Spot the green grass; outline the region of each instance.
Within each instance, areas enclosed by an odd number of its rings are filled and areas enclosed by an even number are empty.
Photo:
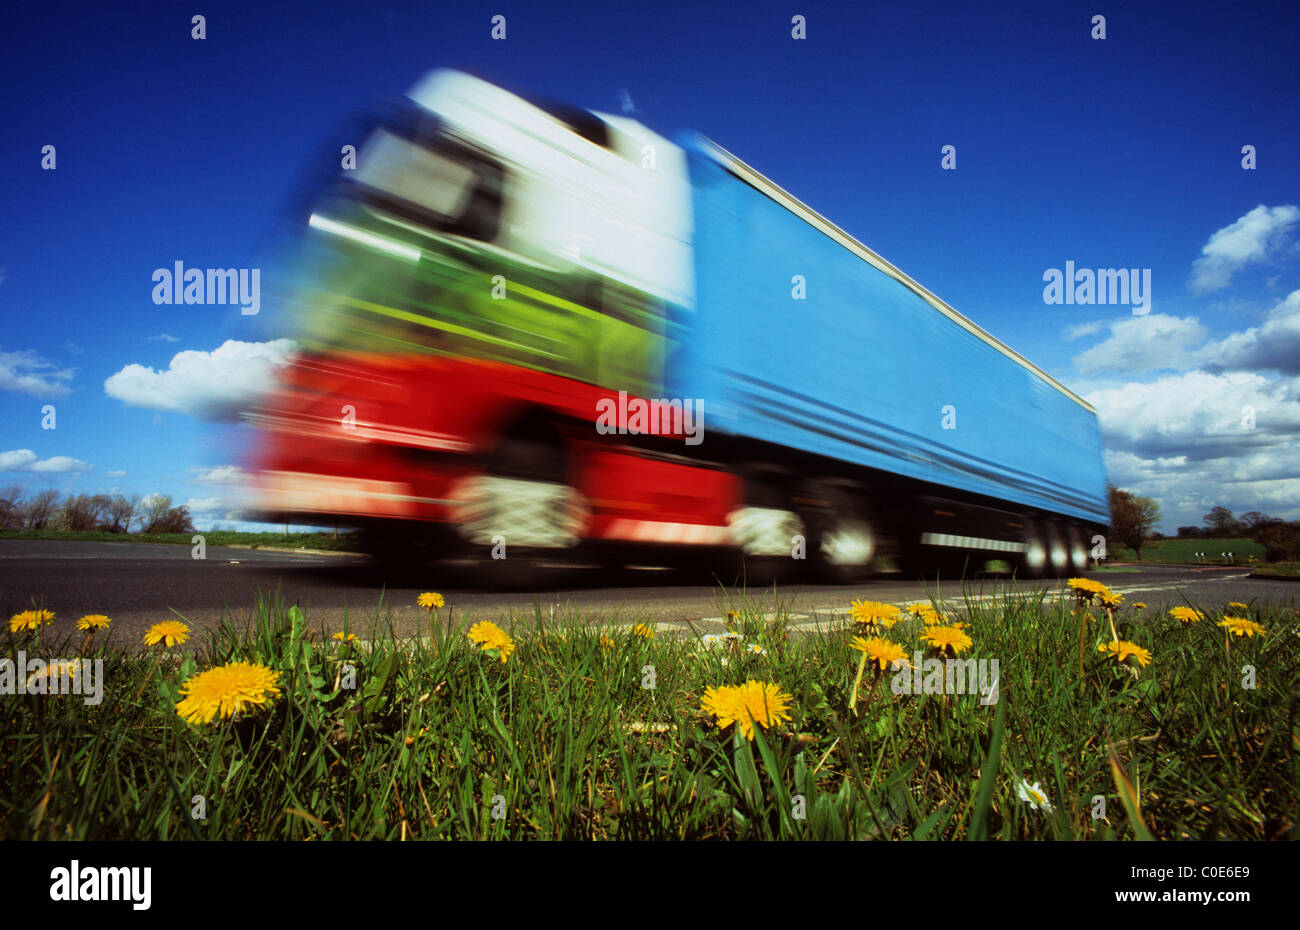
[[[206,545],[215,547],[235,545],[289,547],[341,551],[354,551],[358,544],[346,534],[335,537],[329,533],[296,533],[216,531],[189,533],[143,534],[125,534],[99,530],[81,531],[0,529],[0,539],[39,539],[77,541],[97,541],[135,543],[156,543],[192,545],[192,537],[197,534],[204,536]]]
[[[590,617],[502,616],[518,646],[505,665],[473,646],[445,609],[421,639],[398,639],[379,613],[369,618],[365,648],[333,642],[298,609],[267,603],[185,647],[150,651],[91,645],[85,654],[104,658],[107,686],[99,706],[75,696],[0,696],[0,839],[771,839],[966,839],[1295,838],[1300,762],[1300,642],[1297,613],[1261,607],[1250,612],[1270,635],[1229,641],[1211,619],[1184,627],[1157,608],[1116,616],[1119,635],[1152,651],[1152,663],[1140,671],[1119,666],[1096,650],[1111,634],[1104,616],[1083,624],[1072,603],[1001,597],[948,604],[975,640],[971,655],[1000,662],[1000,699],[991,707],[974,695],[898,695],[868,667],[850,711],[859,653],[850,649],[846,619],[824,633],[790,633],[784,605],[735,601],[738,628],[764,655],[659,632],[649,641]],[[232,720],[190,726],[175,711],[180,684],[196,672],[239,658],[275,668],[283,691],[269,707]],[[753,679],[776,682],[793,697],[790,723],[758,731],[752,743],[718,727],[699,710],[706,687]],[[5,654],[77,656],[84,637],[62,616],[38,633],[6,633]],[[1017,798],[1020,779],[1040,784],[1054,809],[1038,812]],[[887,632],[909,652],[921,648],[919,622],[908,618]],[[349,663],[359,670],[356,690],[341,688]],[[206,799],[206,821],[191,818],[196,795]],[[1257,688],[1240,687],[1245,665],[1254,667]],[[1106,820],[1090,816],[1097,795],[1106,798]]]
[[[1266,550],[1248,538],[1200,539],[1175,539],[1157,540],[1143,547],[1140,561],[1158,563],[1230,564],[1219,553],[1231,551],[1235,553],[1235,564],[1245,564],[1252,556],[1262,562],[1266,556]],[[1139,561],[1131,550],[1121,545],[1114,545],[1109,555],[1111,561]],[[1206,552],[1208,557],[1202,560],[1195,557],[1194,552]]]
[[[1253,574],[1260,577],[1300,577],[1300,563],[1296,562],[1265,563],[1256,567]]]

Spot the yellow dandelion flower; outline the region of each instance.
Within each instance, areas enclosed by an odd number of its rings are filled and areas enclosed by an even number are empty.
[[[1151,662],[1151,652],[1131,642],[1120,640],[1098,645],[1098,651],[1113,656],[1121,665],[1131,657],[1143,668]]]
[[[419,595],[416,603],[422,608],[427,609],[442,608],[445,604],[445,600],[441,594],[432,592],[426,592]]]
[[[774,683],[751,680],[740,686],[723,686],[707,689],[701,704],[702,710],[716,717],[719,728],[724,729],[734,723],[748,740],[753,740],[755,723],[768,730],[779,722],[791,720],[788,710],[792,697]]]
[[[607,635],[601,634],[598,641],[601,647],[607,649],[612,649],[616,648],[617,644],[615,640]]]
[[[198,674],[181,685],[180,692],[183,696],[176,706],[177,713],[190,724],[207,723],[217,717],[228,718],[247,709],[267,706],[280,692],[277,673],[259,664],[237,661]]]
[[[17,632],[25,630],[34,632],[42,626],[52,623],[55,618],[55,614],[49,610],[39,609],[37,610],[27,610],[11,616],[9,623],[10,632]]]
[[[86,615],[79,619],[76,624],[76,629],[87,631],[105,629],[110,625],[111,621],[106,615]]]
[[[941,653],[950,652],[954,657],[972,646],[974,642],[961,625],[946,626],[936,625],[927,628],[921,634],[921,639]]]
[[[883,638],[875,637],[868,639],[855,635],[850,643],[851,648],[866,653],[868,659],[878,664],[881,671],[889,670],[897,660],[903,662],[905,667],[911,668],[912,664],[907,660],[905,651],[903,647]]]
[[[1136,609],[1146,609],[1148,605],[1146,603],[1138,601],[1140,602],[1134,602],[1132,606]]]
[[[926,603],[920,603],[906,606],[906,611],[921,621],[926,625],[931,625],[938,624],[943,622],[943,618],[940,612],[930,604]]]
[[[346,633],[341,631],[333,634],[332,639],[347,643],[355,642],[359,641],[359,637],[355,634],[350,632]]]
[[[1198,622],[1204,619],[1204,614],[1190,607],[1181,606],[1169,609],[1169,615],[1185,624],[1189,624],[1194,622]]]
[[[653,638],[654,632],[652,627],[646,624],[636,624],[630,629],[633,635],[641,638],[648,639]]]
[[[1228,608],[1236,611],[1245,612],[1249,611],[1249,605],[1239,602],[1228,602]]]
[[[1252,637],[1256,635],[1267,636],[1267,631],[1261,624],[1246,618],[1226,617],[1217,624],[1234,635],[1239,636]]]
[[[168,647],[186,642],[190,634],[190,627],[178,621],[163,621],[152,626],[145,634],[143,642],[147,645],[155,645],[162,643]]]
[[[871,601],[853,600],[850,607],[850,616],[855,623],[884,628],[890,628],[901,619],[902,613],[899,608],[892,604]]]
[[[1091,579],[1083,578],[1072,578],[1067,581],[1067,585],[1075,591],[1078,596],[1088,597],[1108,589],[1103,583]]]
[[[474,625],[467,633],[468,638],[473,642],[480,645],[481,649],[485,652],[497,651],[497,656],[502,663],[506,663],[516,647],[514,641],[506,632],[491,622],[483,621]]]
[[[1097,593],[1097,597],[1102,606],[1114,609],[1120,608],[1123,595],[1114,592],[1109,589]]]

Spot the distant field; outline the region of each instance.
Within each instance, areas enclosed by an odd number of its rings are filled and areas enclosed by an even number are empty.
[[[1168,539],[1154,542],[1142,549],[1140,562],[1148,562],[1225,564],[1226,560],[1220,557],[1220,553],[1230,551],[1235,553],[1235,563],[1244,563],[1252,556],[1262,562],[1265,558],[1265,549],[1247,538],[1225,539]],[[1138,561],[1131,550],[1117,544],[1111,548],[1109,561]],[[1197,552],[1207,552],[1207,558],[1200,560],[1193,555]]]
[[[201,533],[207,546],[225,546],[234,545],[291,547],[328,550],[352,551],[358,544],[346,534],[336,537],[328,533],[295,533],[210,531]],[[73,531],[0,529],[0,539],[40,539],[137,543],[159,543],[191,545],[193,534],[185,533],[151,534],[123,534],[106,531]]]

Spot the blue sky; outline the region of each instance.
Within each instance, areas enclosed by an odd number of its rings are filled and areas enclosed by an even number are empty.
[[[272,292],[279,244],[302,223],[301,207],[312,178],[336,165],[342,127],[372,104],[397,97],[431,67],[463,66],[509,87],[616,113],[625,90],[638,119],[665,135],[691,128],[711,137],[840,225],[1099,407],[1114,482],[1163,502],[1166,530],[1199,520],[1213,504],[1300,519],[1300,11],[1295,3],[1147,4],[681,4],[359,4],[36,5],[9,11],[0,41],[4,71],[0,263],[0,483],[82,492],[167,493],[196,510],[201,528],[226,519],[219,471],[245,438],[242,429],[212,422],[212,410],[236,385],[252,383],[277,359]],[[151,273],[180,259],[189,267],[263,267],[263,313],[245,317],[236,306],[155,306]],[[1045,305],[1043,273],[1070,260],[1079,268],[1150,268],[1153,305],[1145,317],[1119,306]],[[207,16],[207,39],[190,38],[192,13]],[[490,39],[490,18],[507,16],[507,40]],[[956,146],[957,170],[940,169],[941,146]],[[794,13],[807,17],[807,40],[790,38]],[[41,170],[43,145],[56,146],[57,169]],[[1106,15],[1106,39],[1091,39],[1093,14]],[[1255,145],[1258,168],[1243,171],[1241,148]],[[56,406],[57,428],[41,429],[43,405]],[[1241,425],[1245,406],[1256,408],[1254,429]]]

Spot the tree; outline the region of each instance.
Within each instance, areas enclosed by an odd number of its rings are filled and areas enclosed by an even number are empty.
[[[1203,520],[1206,526],[1207,537],[1233,537],[1241,533],[1241,525],[1228,508],[1221,506],[1215,506],[1211,511],[1203,516]]]
[[[1300,561],[1300,522],[1286,523],[1280,520],[1273,520],[1260,527],[1253,537],[1255,542],[1265,548],[1267,561],[1274,562]]]
[[[1200,528],[1196,526],[1181,526],[1177,528],[1177,537],[1181,539],[1194,538],[1199,538],[1200,534]]]
[[[1250,511],[1245,513],[1241,516],[1240,521],[1246,532],[1253,535],[1265,526],[1271,524],[1284,522],[1279,518],[1270,517],[1259,511]]]
[[[1142,547],[1149,545],[1154,528],[1160,519],[1160,507],[1157,501],[1148,497],[1139,497],[1110,485],[1108,490],[1111,518],[1111,534],[1114,540],[1133,550],[1140,561]]]
[[[43,530],[49,527],[55,515],[58,495],[57,491],[50,489],[41,492],[31,499],[25,508],[25,518],[26,528],[32,530]]]
[[[139,505],[140,500],[139,495],[133,495],[129,498],[123,495],[120,494],[113,496],[107,510],[106,519],[111,520],[109,527],[112,532],[119,533],[129,532],[129,528],[136,509]]]
[[[141,510],[139,518],[142,533],[194,533],[194,526],[187,506],[173,507],[171,496],[152,494],[147,496],[140,502]]]
[[[25,521],[24,509],[22,500],[23,492],[22,485],[14,484],[0,490],[0,527],[7,528],[22,528]]]
[[[57,528],[63,530],[80,531],[97,529],[110,504],[110,498],[106,495],[83,495],[69,495],[65,500],[55,521]]]

